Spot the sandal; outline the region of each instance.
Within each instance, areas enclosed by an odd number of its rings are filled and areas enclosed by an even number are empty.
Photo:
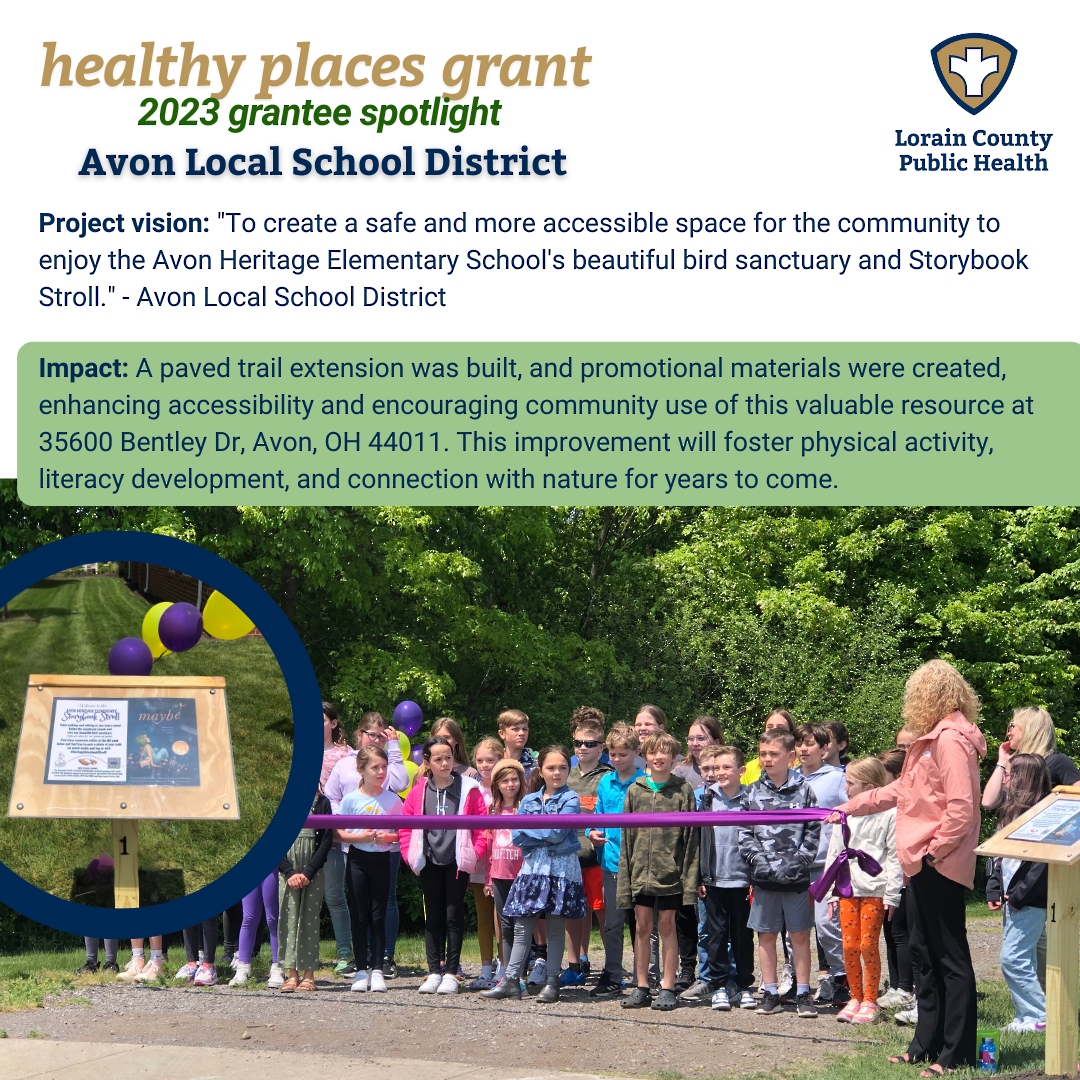
[[[299,991],[314,991],[318,989],[313,978],[304,977],[298,984],[296,988]]]
[[[956,1068],[946,1068],[941,1066],[935,1062],[929,1066],[920,1073],[920,1080],[932,1080],[948,1074],[956,1073]]]
[[[906,1052],[900,1056],[888,1057],[887,1059],[888,1063],[896,1065],[904,1064],[906,1065],[913,1064],[908,1053]]]
[[[298,989],[298,980],[296,976],[289,976],[281,987],[280,990],[281,993],[292,993]]]

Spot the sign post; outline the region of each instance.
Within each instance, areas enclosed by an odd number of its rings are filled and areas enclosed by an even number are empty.
[[[169,677],[30,675],[9,807],[9,818],[111,818],[114,856],[114,903],[117,908],[139,907],[138,819],[239,820],[239,814],[224,679],[219,677]]]
[[[976,854],[1048,863],[1046,992],[1047,1016],[1044,1071],[1048,1075],[1075,1075],[1078,1059],[1078,982],[1080,978],[1080,786],[1062,786],[978,847]]]

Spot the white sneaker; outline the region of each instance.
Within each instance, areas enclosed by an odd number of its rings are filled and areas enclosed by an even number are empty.
[[[457,976],[448,973],[443,975],[437,990],[437,994],[457,994],[459,989],[459,981]]]
[[[280,964],[274,963],[271,967],[267,984],[269,988],[277,989],[284,985],[285,979],[285,974],[283,969]]]
[[[240,962],[238,959],[238,954],[234,953],[229,960],[228,967],[234,971],[238,970],[238,966]]]
[[[497,985],[498,982],[502,980],[504,973],[504,969],[501,959],[496,964],[495,970],[493,974],[493,985]]]
[[[739,995],[739,1009],[756,1009],[757,1002],[753,994],[750,990],[742,990]]]
[[[127,983],[137,981],[145,966],[145,960],[141,957],[133,957],[126,966],[123,972],[119,973],[116,978],[119,981]]]
[[[386,992],[387,988],[382,971],[377,969],[370,972],[369,988],[371,992]]]
[[[418,989],[418,993],[429,994],[433,994],[439,991],[441,985],[444,977],[439,973],[432,973],[427,976]]]
[[[1046,1026],[1045,1020],[1041,1021],[1023,1021],[1016,1017],[1013,1021],[999,1029],[1002,1033],[1015,1034],[1033,1032],[1045,1032]]]
[[[162,961],[152,959],[146,962],[139,974],[136,977],[136,981],[145,982],[156,982],[162,974]]]
[[[794,987],[794,973],[792,965],[786,962],[783,966],[779,977],[777,990],[778,996],[783,997],[789,995]]]
[[[218,980],[216,966],[208,964],[202,964],[193,979],[193,985],[198,986],[211,986],[216,984]]]
[[[547,977],[547,961],[542,957],[538,957],[528,978],[528,985],[541,986],[546,985]]]
[[[355,992],[367,992],[369,988],[369,978],[367,970],[359,970],[356,974],[350,989]]]
[[[243,985],[248,982],[251,972],[251,964],[237,961],[235,972],[228,985],[233,986]]]
[[[820,977],[816,993],[813,1000],[815,1004],[831,1004],[834,999],[835,993],[835,985],[833,975],[825,975]]]
[[[199,969],[199,964],[188,962],[177,971],[174,977],[176,981],[188,981],[194,978]]]
[[[896,1023],[903,1025],[909,1024],[916,1025],[918,1021],[918,1010],[917,1005],[909,1010],[900,1011],[894,1014],[893,1018]]]

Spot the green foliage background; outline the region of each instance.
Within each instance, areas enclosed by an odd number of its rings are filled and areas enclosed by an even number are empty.
[[[950,659],[980,693],[991,761],[1013,708],[1037,703],[1050,709],[1067,752],[1076,753],[1080,640],[1080,510],[1075,507],[855,507],[743,508],[417,507],[27,508],[18,501],[13,482],[0,482],[0,563],[57,536],[109,528],[147,530],[184,538],[228,558],[262,584],[292,619],[311,656],[326,696],[340,704],[347,725],[369,707],[389,712],[402,697],[419,701],[428,719],[447,714],[461,721],[470,742],[493,731],[501,708],[521,707],[532,717],[531,745],[567,739],[571,710],[582,703],[597,705],[613,720],[629,720],[643,700],[662,705],[680,735],[699,711],[721,717],[728,739],[750,748],[763,717],[774,707],[788,706],[800,720],[843,720],[851,730],[853,754],[876,753],[893,741],[906,676],[931,656]]]

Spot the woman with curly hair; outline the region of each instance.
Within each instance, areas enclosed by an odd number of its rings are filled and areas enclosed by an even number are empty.
[[[932,1062],[920,1075],[931,1078],[960,1067],[976,1065],[976,983],[966,934],[965,890],[973,887],[980,819],[979,759],[987,753],[985,739],[976,724],[980,703],[973,689],[956,668],[942,660],[933,660],[919,667],[906,682],[902,713],[916,736],[908,751],[900,776],[894,783],[865,791],[835,809],[856,817],[896,809],[896,847],[901,866],[910,880],[911,944],[916,966],[917,1027],[906,1054],[894,1060],[901,1063]],[[838,813],[825,820],[838,824]]]

